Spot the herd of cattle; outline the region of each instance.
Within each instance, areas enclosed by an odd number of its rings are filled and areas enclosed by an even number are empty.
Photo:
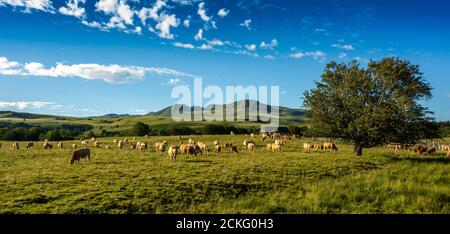
[[[210,149],[205,143],[191,139],[183,139],[179,135],[180,145],[168,145],[166,140],[154,143],[154,149],[162,154],[167,153],[170,160],[175,161],[178,154],[186,156],[195,156],[209,153]],[[272,152],[279,152],[282,148],[290,140],[302,138],[298,135],[291,135],[287,134],[283,135],[275,133],[262,133],[260,136],[262,142],[273,140],[274,142],[266,145],[266,150]],[[80,161],[80,159],[90,160],[90,145],[94,148],[102,148],[100,143],[94,136],[90,141],[82,138],[80,143],[83,148],[79,149],[76,143],[69,146],[74,150],[70,162],[72,164]],[[146,141],[150,138],[146,135],[141,141],[137,141],[136,137],[133,138],[133,142],[127,138],[120,140],[115,139],[111,142],[113,146],[120,150],[128,147],[132,150],[147,151],[149,147]],[[418,144],[413,146],[400,144],[388,144],[387,148],[393,150],[411,150],[418,154],[436,154],[436,148],[429,148],[423,145]],[[337,151],[338,149],[335,143],[329,140],[322,144],[314,144],[304,143],[303,148],[305,152],[318,151]],[[213,144],[213,151],[220,154],[223,150],[228,150],[232,153],[239,153],[239,147],[232,142],[222,144],[216,139]],[[242,149],[253,152],[256,148],[256,134],[250,134],[251,140],[244,140],[242,144]],[[55,147],[47,140],[44,140],[42,147],[47,150]],[[446,152],[450,158],[450,145],[441,145],[439,149]],[[11,144],[13,150],[18,150],[20,147],[18,141]],[[34,143],[29,141],[26,145],[26,149],[34,148]],[[66,148],[63,142],[58,142],[56,146],[60,149]],[[112,150],[112,145],[106,144],[103,149]],[[187,144],[182,142],[187,140]],[[232,131],[231,136],[235,135]],[[3,146],[0,142],[0,148]]]
[[[389,144],[388,143],[387,148],[395,151],[402,150],[407,150],[412,151],[417,154],[426,155],[434,155],[436,154],[438,150],[445,152],[447,152],[447,156],[450,157],[450,144],[446,145],[447,144],[439,145],[438,143],[438,147],[429,147],[425,145],[421,144],[412,145],[400,144],[396,144],[398,143],[394,144]]]

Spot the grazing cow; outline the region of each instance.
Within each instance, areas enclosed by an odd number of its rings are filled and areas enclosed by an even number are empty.
[[[272,146],[272,152],[277,152],[281,151],[281,145],[277,144],[272,144],[271,148]]]
[[[447,156],[450,157],[450,148],[447,153]]]
[[[132,150],[135,150],[136,148],[136,144],[133,144],[133,142],[130,146],[131,151]]]
[[[52,149],[53,147],[53,145],[47,142],[44,142],[43,147],[45,149]]]
[[[436,154],[436,148],[432,148],[427,150],[427,154],[434,155]]]
[[[114,145],[117,145],[118,141],[117,139],[114,139],[113,142]]]
[[[137,145],[137,149],[142,151],[146,151],[148,148],[147,144],[143,142],[141,142],[141,143]]]
[[[118,148],[121,149],[123,148],[124,144],[125,143],[121,140],[120,140],[117,145]]]
[[[278,145],[282,146],[285,145],[286,141],[279,140],[275,140],[275,144]]]
[[[64,149],[64,145],[63,142],[58,142],[57,146],[59,147],[57,148]]]
[[[414,151],[415,153],[422,154],[427,154],[428,152],[428,148],[422,145],[416,145]]]
[[[108,145],[106,145],[105,148],[105,150],[110,150],[112,148]]]
[[[157,142],[155,144],[155,149],[156,151],[160,151],[161,153],[161,154],[165,152],[167,147],[167,142],[165,141],[161,142],[163,143]]]
[[[315,151],[318,151],[323,150],[323,145],[318,144],[314,144],[313,148],[314,148]]]
[[[2,143],[0,143],[0,150],[2,147]]]
[[[303,147],[304,151],[306,152],[310,152],[310,151],[313,147],[311,144],[305,143],[304,142]]]
[[[255,148],[255,144],[251,142],[252,143],[248,143],[247,146],[246,146],[249,151],[253,151]]]
[[[209,149],[208,149],[207,145],[201,142],[199,142],[196,144],[197,148],[201,154],[204,153],[209,153]]]
[[[189,139],[188,142],[190,144],[195,144],[195,141],[191,139]]]
[[[72,148],[76,150],[77,149],[77,145],[76,144],[72,144]]]
[[[150,137],[147,135],[145,135],[144,138],[147,139]]]
[[[34,147],[34,143],[32,142],[28,142],[26,148],[29,149]]]
[[[94,138],[93,136],[91,139],[92,142],[95,142],[96,140],[95,136]]]
[[[269,136],[267,135],[269,134],[264,133],[263,132],[261,136],[262,140],[263,141],[267,140]]]
[[[191,156],[197,156],[198,152],[195,148],[196,145],[189,144],[187,150],[188,155]]]
[[[255,134],[253,133],[251,133],[250,136],[251,138],[255,138]]]
[[[127,138],[126,137],[123,141],[124,144],[128,144],[129,142]]]
[[[93,143],[94,148],[95,147],[96,148],[100,148],[100,142],[96,141]]]
[[[237,146],[233,145],[231,147],[231,152],[234,153],[239,153],[238,148]]]
[[[221,151],[221,146],[219,145],[215,145],[214,149],[215,147],[215,152],[218,153],[222,152]]]
[[[442,148],[443,151],[449,151],[450,149],[450,145],[443,145]]]
[[[235,134],[232,130],[230,133],[231,136],[234,136]]]
[[[336,145],[334,144],[336,143],[329,142],[325,142],[323,145],[323,149],[325,150],[329,150],[329,151],[333,150],[337,151],[338,150]]]
[[[76,161],[78,164],[81,158],[86,160],[86,159],[90,161],[90,150],[88,148],[85,148],[77,150],[74,151],[71,159],[70,164],[72,164]]]
[[[83,147],[87,147],[88,146],[88,142],[85,140],[83,140],[82,139],[81,144]]]
[[[271,151],[272,149],[272,144],[267,144],[266,149],[268,150],[266,151]]]
[[[220,144],[218,140],[215,140],[214,143],[215,146]]]
[[[189,146],[188,144],[181,144],[179,148],[182,155],[186,155],[188,154],[188,150]]]
[[[167,152],[168,152],[169,158],[171,161],[175,161],[176,159],[177,154],[179,149],[179,147],[177,146],[171,145],[173,146],[170,146]]]
[[[133,140],[136,140],[136,137],[133,137]]]
[[[224,146],[224,148],[227,148],[232,147],[233,143],[225,143]]]
[[[14,142],[13,144],[12,142],[12,146],[13,150],[19,150],[20,147],[18,142]]]

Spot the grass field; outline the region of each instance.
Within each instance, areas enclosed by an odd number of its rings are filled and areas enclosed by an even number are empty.
[[[92,149],[92,161],[73,165],[69,164],[71,149],[42,150],[42,143],[35,143],[35,149],[29,150],[24,149],[25,143],[21,142],[21,149],[13,152],[9,142],[4,142],[0,152],[0,213],[446,213],[450,213],[450,159],[443,154],[432,156],[418,156],[406,151],[394,152],[379,148],[365,150],[363,158],[352,156],[352,146],[338,141],[339,152],[320,152],[304,153],[302,147],[305,140],[289,141],[280,154],[265,151],[265,144],[258,139],[256,152],[241,151],[239,155],[225,152],[187,158],[179,155],[176,162],[170,162],[167,156],[151,149],[147,152],[137,152],[129,149],[117,150]],[[231,141],[240,146],[245,136],[193,136],[192,138],[206,143],[211,147],[214,140],[218,139],[222,143]],[[179,144],[177,137],[152,138],[147,141],[152,145],[155,141],[165,139],[171,144]],[[103,146],[111,144],[113,139],[99,139]],[[66,146],[76,142],[65,142]]]

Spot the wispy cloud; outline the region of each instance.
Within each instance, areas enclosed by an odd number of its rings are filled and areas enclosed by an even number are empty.
[[[23,9],[24,12],[29,13],[33,10],[37,10],[45,12],[54,13],[55,13],[54,8],[51,1],[49,0],[0,0],[0,6],[5,6],[7,5]]]
[[[19,76],[28,76],[51,77],[55,78],[64,77],[75,77],[90,80],[102,80],[108,83],[114,83],[118,84],[123,83],[129,83],[142,80],[146,77],[151,75],[164,76],[173,76],[194,78],[198,76],[166,68],[154,67],[126,66],[114,65],[86,64],[82,64],[66,65],[58,62],[54,67],[47,68],[41,63],[37,62],[21,63],[14,61],[10,61],[5,57],[0,57],[0,75]]]
[[[45,107],[48,107],[55,104],[56,103],[51,102],[31,101],[26,101],[10,102],[0,101],[0,107],[1,109],[12,108],[20,110],[29,109],[37,109]]]
[[[316,50],[318,51],[308,52],[304,52],[306,53],[300,52],[291,53],[289,56],[291,58],[293,58],[298,59],[306,57],[311,57],[315,60],[321,61],[321,62],[325,61],[327,54],[324,52],[320,51]]]
[[[353,45],[349,44],[332,44],[331,47],[337,48],[343,50],[351,51],[355,49]]]
[[[0,101],[0,109],[9,109],[22,111],[25,110],[34,110],[38,109],[55,110],[63,113],[66,112],[76,111],[79,112],[87,112],[94,113],[98,111],[96,110],[85,108],[76,107],[75,105],[65,105],[59,104],[55,102],[37,101]]]
[[[244,22],[239,25],[246,28],[249,30],[251,30],[251,26],[252,20],[250,19],[245,20]]]

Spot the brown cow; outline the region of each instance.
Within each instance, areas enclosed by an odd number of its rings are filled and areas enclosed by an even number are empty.
[[[29,149],[34,147],[34,143],[32,142],[28,142],[26,148]]]
[[[43,147],[45,149],[52,149],[53,147],[53,145],[47,142],[44,142]]]
[[[85,148],[77,150],[74,151],[71,159],[70,164],[72,164],[76,161],[78,164],[81,158],[86,160],[86,159],[90,161],[90,150],[88,148]]]

